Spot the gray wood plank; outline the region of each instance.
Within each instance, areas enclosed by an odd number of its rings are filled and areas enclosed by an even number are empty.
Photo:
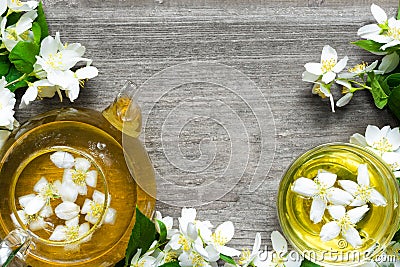
[[[34,115],[50,109],[67,106],[86,107],[101,110],[109,104],[125,80],[129,79],[140,85],[157,72],[177,64],[198,60],[207,60],[225,64],[244,73],[260,88],[271,108],[276,129],[275,140],[265,140],[276,144],[275,158],[265,181],[253,194],[247,188],[251,177],[247,172],[234,189],[222,198],[212,203],[199,207],[199,219],[209,219],[216,225],[226,220],[232,220],[236,227],[236,237],[231,243],[236,248],[251,247],[256,232],[261,232],[264,239],[268,237],[271,231],[279,229],[275,206],[278,184],[285,169],[298,155],[319,144],[339,141],[346,142],[351,134],[364,131],[368,124],[383,125],[389,124],[393,126],[399,124],[387,110],[376,110],[370,95],[365,92],[358,93],[349,106],[339,109],[334,113],[330,112],[329,104],[312,95],[310,85],[301,81],[301,74],[305,63],[319,60],[320,51],[326,43],[336,48],[340,57],[346,54],[350,57],[350,63],[355,64],[362,60],[372,62],[375,58],[348,43],[357,39],[356,32],[359,27],[373,20],[368,7],[373,1],[359,0],[355,1],[341,0],[332,1],[316,0],[261,0],[235,1],[195,0],[187,1],[179,0],[149,1],[115,0],[109,1],[87,0],[53,0],[44,2],[52,34],[59,30],[63,41],[80,42],[87,47],[87,56],[93,59],[100,72],[99,76],[88,83],[75,103],[59,103],[57,99],[45,100],[32,104],[29,108],[17,111],[16,115],[19,120],[23,121]],[[202,125],[188,129],[186,136],[180,138],[184,155],[198,157],[199,130],[213,125],[206,121]],[[157,208],[167,215],[178,217],[180,209],[159,202]],[[384,0],[378,3],[394,16],[397,1]],[[215,163],[224,166],[228,151],[223,147]],[[152,157],[157,156],[156,142],[150,138],[147,142]],[[176,107],[182,100],[179,95],[171,98],[169,108]],[[168,170],[167,162],[158,162],[157,169]],[[214,97],[223,98],[225,93],[219,92]],[[213,132],[216,138],[220,137],[218,129]],[[142,101],[156,101],[150,97]],[[199,91],[192,90],[194,97]],[[155,136],[160,136],[155,132],[149,132]],[[178,197],[171,191],[171,197]]]

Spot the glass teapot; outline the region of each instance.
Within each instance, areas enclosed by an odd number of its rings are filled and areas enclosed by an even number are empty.
[[[32,266],[110,266],[122,259],[134,224],[134,215],[136,206],[145,214],[151,218],[154,209],[155,201],[155,183],[154,172],[146,151],[138,138],[141,128],[141,110],[133,98],[134,84],[128,82],[111,105],[101,113],[90,109],[67,108],[50,111],[33,118],[14,131],[2,149],[0,157],[0,236],[3,240],[0,249],[0,266],[4,263],[12,252],[18,250],[15,266],[19,266],[21,259]],[[136,178],[147,181],[146,188],[140,187],[134,182]]]

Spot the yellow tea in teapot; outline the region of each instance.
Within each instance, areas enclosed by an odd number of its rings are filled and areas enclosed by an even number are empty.
[[[138,139],[132,138],[129,145],[135,147],[135,164],[130,164],[135,172],[130,174],[124,155],[124,151],[121,145],[121,132],[116,129],[97,111],[70,108],[61,110],[55,110],[34,118],[12,135],[2,152],[0,174],[0,193],[2,197],[0,203],[0,235],[4,236],[19,225],[30,234],[35,245],[26,261],[33,266],[110,266],[122,258],[134,223],[134,213],[136,205],[150,217],[154,206],[154,199],[137,186],[132,176],[146,177],[149,181],[154,180],[154,173],[147,155]]]

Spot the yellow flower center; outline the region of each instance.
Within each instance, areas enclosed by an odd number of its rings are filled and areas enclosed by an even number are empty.
[[[393,28],[389,28],[386,34],[387,36],[392,38],[396,40],[400,40],[400,29],[395,27]]]
[[[212,234],[212,239],[214,243],[218,245],[223,246],[229,241],[226,237],[224,237],[220,231],[216,232]]]
[[[18,6],[22,6],[23,5],[21,1],[19,0],[12,0],[11,2],[16,5]]]
[[[318,95],[322,98],[324,98],[322,99],[326,98],[326,96],[321,90],[320,86],[319,85],[315,85],[317,86],[314,86],[312,90],[313,94],[317,94]]]
[[[337,62],[336,61],[334,58],[329,58],[331,59],[323,60],[322,61],[322,68],[321,68],[324,74],[325,73],[331,71],[333,69]]]
[[[66,235],[66,240],[69,241],[77,239],[79,236],[79,226],[75,225],[77,226],[66,227],[66,231],[65,229]]]
[[[178,258],[178,254],[176,252],[172,251],[168,251],[165,256],[164,262],[166,263],[176,261]]]
[[[346,213],[346,215],[342,217],[342,218],[337,221],[337,223],[342,230],[343,231],[345,231],[349,229],[349,227],[353,227],[355,226],[350,220],[349,216]]]
[[[7,28],[6,30],[7,34],[8,32],[7,39],[15,41],[18,41],[18,36],[15,29],[13,28]]]
[[[246,249],[242,251],[239,261],[239,264],[242,265],[246,264],[249,260],[251,255],[251,253],[249,249]]]
[[[60,53],[56,53],[55,55],[53,54],[49,54],[47,60],[47,64],[49,64],[52,68],[57,69],[59,69],[59,66],[62,65],[62,54]]]
[[[364,185],[360,185],[358,189],[354,194],[362,200],[366,202],[368,202],[370,198],[372,188],[368,186]]]
[[[317,178],[315,181],[317,185],[317,193],[316,195],[322,198],[323,198],[327,195],[328,191],[328,186],[324,183],[320,181]]]
[[[85,178],[86,180],[86,172],[85,172],[81,170],[74,170],[76,171],[72,171],[72,179],[74,183],[80,186],[84,186],[86,183]]]
[[[278,267],[285,267],[286,259],[280,255],[282,253],[273,253],[272,258],[272,263],[275,264],[271,266]]]
[[[30,223],[35,221],[39,219],[39,215],[38,213],[36,214],[31,215],[25,214],[25,219],[27,222],[27,224],[31,224]]]
[[[190,249],[190,244],[188,240],[182,235],[181,234],[178,240],[178,244],[180,244],[181,245],[183,250],[185,251],[189,251]]]
[[[374,142],[372,146],[372,147],[381,152],[389,152],[393,151],[393,147],[391,143],[390,143],[386,137],[384,137],[379,140]]]
[[[369,64],[365,62],[361,62],[363,63],[358,64],[352,68],[349,68],[348,71],[352,73],[359,73],[365,70],[365,69],[368,65]]]
[[[91,215],[92,216],[96,218],[100,218],[100,217],[102,213],[103,205],[99,203],[93,202],[92,202],[90,207],[90,211]]]
[[[49,183],[41,190],[41,194],[44,199],[48,200],[52,200],[60,197],[57,191],[53,185],[54,184]]]
[[[133,267],[143,267],[145,264],[146,260],[142,260],[138,262],[131,265]]]
[[[195,252],[193,252],[193,254],[190,259],[191,259],[192,263],[192,266],[195,267],[201,267],[205,265],[204,258],[203,260],[202,256]]]

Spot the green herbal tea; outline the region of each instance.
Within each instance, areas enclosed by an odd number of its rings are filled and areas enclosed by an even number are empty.
[[[307,258],[320,263],[332,265],[343,265],[345,261],[347,265],[358,265],[368,257],[372,255],[377,255],[382,248],[380,245],[385,246],[393,236],[397,228],[399,219],[398,200],[399,193],[397,183],[390,170],[374,156],[359,148],[348,145],[334,145],[324,147],[319,147],[307,153],[298,159],[289,169],[281,182],[278,200],[278,210],[283,230],[296,248],[303,252]],[[362,245],[354,248],[340,235],[332,240],[324,242],[320,239],[321,226],[333,220],[326,209],[321,222],[313,223],[310,219],[311,198],[304,197],[292,191],[291,187],[296,179],[302,177],[313,179],[321,169],[338,175],[334,186],[340,188],[337,181],[344,179],[357,182],[357,171],[360,164],[367,164],[370,178],[370,184],[386,198],[388,204],[383,207],[369,204],[370,210],[361,221],[355,225],[362,239]],[[347,211],[353,207],[346,207]]]

